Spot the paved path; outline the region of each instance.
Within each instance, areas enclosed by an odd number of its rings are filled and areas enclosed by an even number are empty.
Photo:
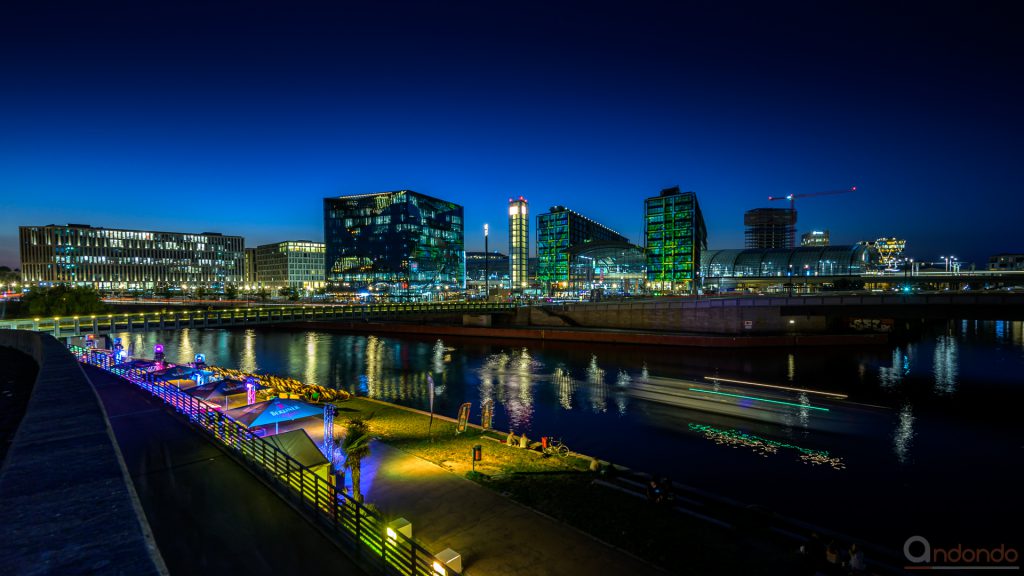
[[[449,547],[462,554],[465,576],[551,576],[603,574],[630,575],[667,574],[658,568],[640,559],[605,544],[575,529],[514,502],[503,496],[425,460],[379,442],[373,442],[369,459],[362,466],[362,488],[366,501],[375,504],[388,518],[403,517],[412,522],[414,536],[435,553]],[[305,428],[315,442],[322,442],[322,422],[306,420]]]
[[[267,575],[276,574],[359,575],[364,574],[335,545],[247,470],[223,453],[202,435],[163,408],[163,403],[142,390],[99,369],[85,367],[104,405],[128,469],[159,548],[171,575]]]

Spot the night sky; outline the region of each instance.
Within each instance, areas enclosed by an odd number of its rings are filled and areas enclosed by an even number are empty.
[[[217,231],[245,236],[248,246],[286,239],[322,239],[322,197],[408,188],[461,203],[466,208],[467,250],[483,249],[482,224],[491,225],[491,248],[506,249],[508,196],[524,195],[531,203],[531,243],[537,214],[556,204],[564,204],[642,243],[642,199],[672,185],[697,192],[708,224],[710,248],[742,247],[742,211],[770,204],[766,197],[858,186],[857,193],[797,200],[799,232],[828,227],[836,244],[893,235],[908,239],[908,253],[921,260],[951,254],[980,263],[996,252],[1023,252],[1021,188],[1024,152],[1022,22],[1011,2],[905,5],[893,2],[730,3],[395,2],[317,3],[52,2],[21,0],[0,6],[0,264],[18,266],[17,226],[67,222],[170,231]]]

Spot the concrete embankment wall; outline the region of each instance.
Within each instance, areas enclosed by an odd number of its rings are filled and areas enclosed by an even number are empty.
[[[168,573],[153,540],[103,408],[91,384],[73,355],[53,337],[29,331],[0,330],[0,346],[16,349],[34,358],[40,368],[29,402],[0,474],[0,526],[4,526],[0,545],[0,572],[7,574],[117,574],[160,575]]]
[[[577,329],[510,328],[488,328],[465,326],[418,324],[339,322],[316,322],[281,325],[288,328],[334,330],[346,332],[378,334],[398,334],[432,336],[450,336],[534,340],[558,342],[582,342],[614,344],[732,348],[811,346],[857,345],[870,345],[885,344],[889,339],[884,334],[812,335],[734,336],[690,335],[644,332],[624,332]]]
[[[534,326],[568,326],[615,329],[738,335],[745,334],[795,334],[822,333],[827,330],[827,321],[825,316],[784,315],[780,306],[746,307],[699,307],[687,306],[681,301],[594,304],[565,304],[561,305],[523,308],[518,311],[516,324]]]

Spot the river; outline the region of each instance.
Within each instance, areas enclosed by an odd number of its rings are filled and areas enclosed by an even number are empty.
[[[1006,532],[1021,516],[1020,485],[1024,442],[1019,411],[1024,399],[1024,323],[1005,321],[954,321],[931,324],[920,337],[883,346],[735,350],[595,345],[458,338],[402,338],[266,328],[253,330],[189,330],[120,335],[143,355],[162,342],[169,360],[184,363],[201,351],[209,364],[282,375],[420,409],[428,409],[427,375],[437,383],[435,412],[455,416],[461,403],[472,402],[471,422],[478,422],[481,400],[494,400],[494,428],[562,438],[571,449],[639,469],[897,549],[909,536],[921,534],[935,541],[992,547],[1015,538],[1018,531]],[[689,396],[670,401],[651,401],[649,390],[682,390]],[[729,384],[725,379],[807,390],[811,393]]]

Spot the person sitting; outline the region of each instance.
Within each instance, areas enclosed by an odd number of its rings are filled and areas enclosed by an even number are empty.
[[[851,546],[849,550],[849,566],[851,574],[857,575],[860,574],[865,574],[867,571],[867,563],[862,550],[854,543]]]

